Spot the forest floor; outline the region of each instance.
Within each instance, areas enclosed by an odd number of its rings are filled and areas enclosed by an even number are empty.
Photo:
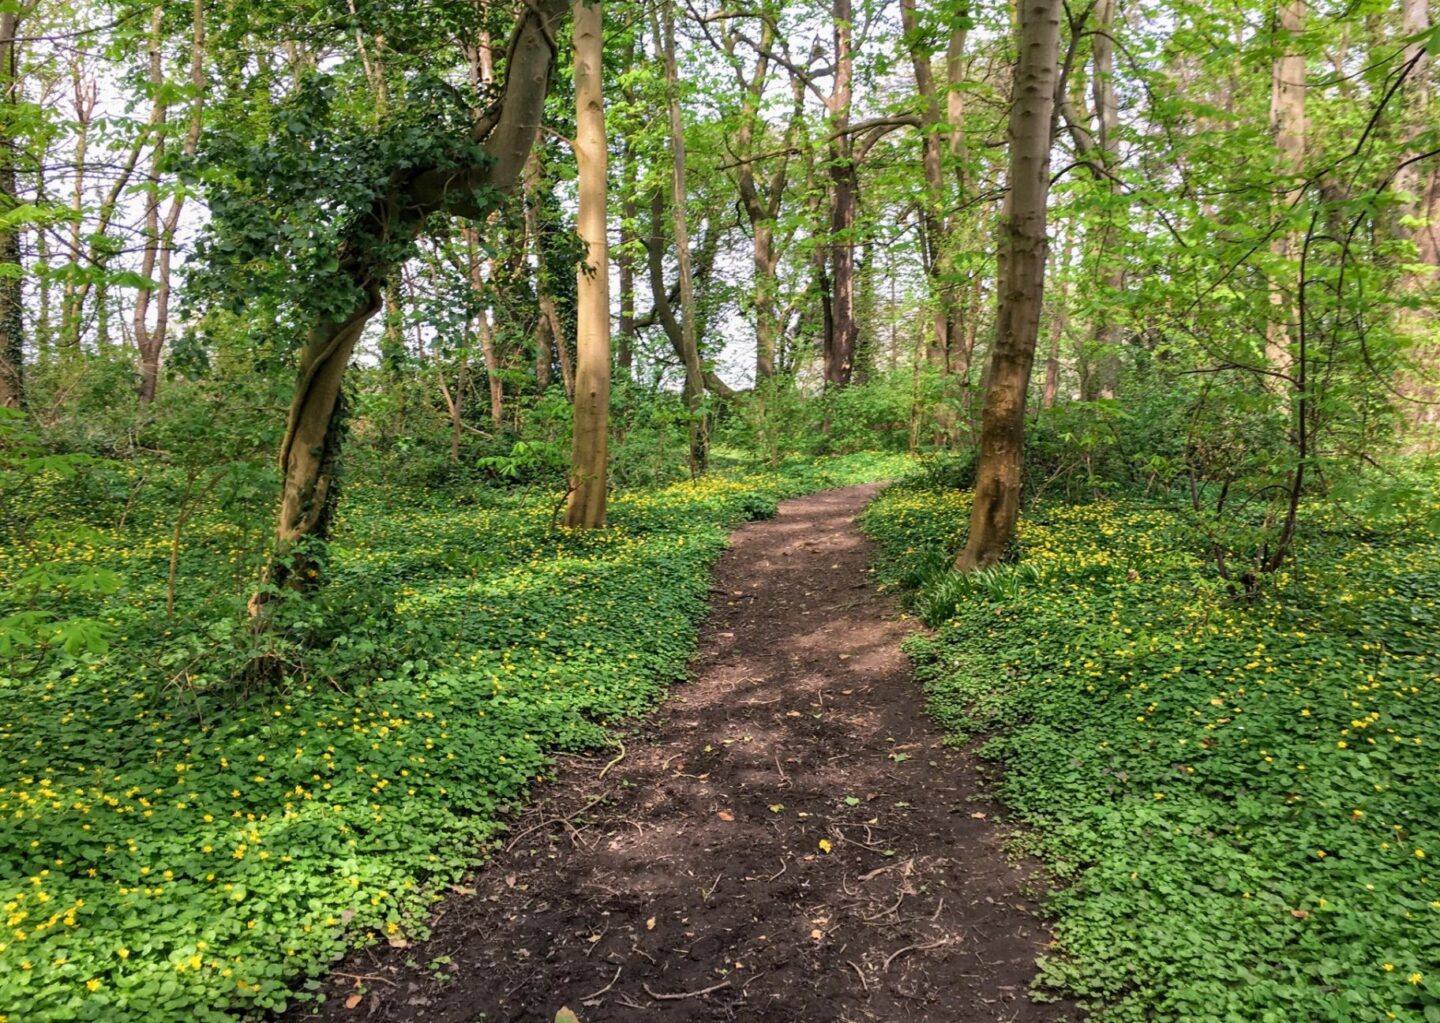
[[[1033,913],[1034,867],[1007,854],[978,762],[968,752],[944,746],[898,644],[912,627],[870,578],[871,547],[853,523],[878,487],[859,486],[784,501],[776,518],[743,526],[715,570],[711,607],[689,680],[607,756],[565,759],[499,853],[440,904],[428,941],[356,951],[332,974],[323,1006],[293,1009],[288,1019],[548,1023],[566,1005],[585,1023],[632,1021],[1030,1021],[1067,1019],[1064,1006],[1032,1004],[1025,993],[1048,935]]]

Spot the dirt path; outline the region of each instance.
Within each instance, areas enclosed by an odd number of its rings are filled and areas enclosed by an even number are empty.
[[[653,719],[627,741],[626,756],[605,771],[608,758],[568,762],[513,834],[519,838],[444,906],[432,940],[413,948],[359,951],[330,983],[330,1000],[315,1016],[298,1012],[293,1019],[546,1023],[566,1004],[586,1023],[705,1021],[955,1023],[1065,1019],[1062,1008],[1032,1005],[1024,994],[1046,936],[1020,894],[1029,869],[1007,860],[970,756],[943,748],[897,646],[908,630],[891,599],[876,593],[868,575],[869,548],[852,523],[877,487],[830,491],[784,503],[777,518],[741,528],[715,572],[711,613],[689,683],[677,687]]]

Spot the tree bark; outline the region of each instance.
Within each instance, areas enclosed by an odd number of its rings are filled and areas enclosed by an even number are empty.
[[[830,181],[829,270],[828,279],[830,296],[829,327],[825,337],[824,374],[827,388],[845,388],[849,383],[853,372],[858,329],[855,313],[856,292],[855,269],[855,232],[859,187],[854,138],[848,133],[853,95],[853,12],[851,0],[832,0],[832,18],[834,22],[834,83],[826,104],[832,135],[829,145],[828,170]]]
[[[690,468],[693,475],[699,475],[707,469],[709,424],[703,408],[705,374],[698,344],[697,313],[688,236],[687,209],[686,152],[679,94],[679,82],[674,30],[674,4],[668,0],[661,4],[659,30],[668,100],[669,129],[672,164],[670,212],[678,272],[680,306],[681,356],[685,364],[684,398],[690,419]]]
[[[381,199],[359,230],[367,232],[338,253],[341,273],[350,286],[349,310],[312,326],[301,349],[299,374],[279,455],[283,491],[276,532],[276,549],[265,578],[272,586],[304,588],[317,582],[322,565],[302,541],[326,539],[338,493],[335,475],[344,423],[341,389],[345,369],[368,320],[381,307],[384,282],[394,268],[376,258],[374,239],[416,238],[429,216],[446,212],[472,219],[483,219],[491,210],[474,199],[478,191],[504,194],[514,191],[537,136],[555,57],[554,34],[567,9],[567,0],[533,0],[524,7],[508,47],[505,81],[497,110],[474,130],[490,159],[467,169],[418,169],[407,174],[393,194]],[[250,601],[252,617],[260,619],[269,594],[262,588]]]
[[[1093,96],[1097,129],[1095,155],[1102,162],[1106,174],[1102,182],[1110,196],[1097,248],[1100,272],[1102,302],[1092,325],[1096,363],[1093,398],[1113,399],[1118,392],[1123,331],[1118,319],[1108,308],[1108,303],[1123,290],[1125,281],[1124,264],[1118,253],[1119,234],[1115,222],[1115,205],[1121,193],[1120,183],[1115,175],[1120,156],[1118,138],[1119,116],[1114,80],[1114,40],[1117,0],[1095,0],[1096,32],[1091,36],[1094,69]]]
[[[979,460],[967,544],[955,563],[960,572],[986,568],[1000,562],[1013,536],[1021,498],[1025,408],[1041,316],[1047,248],[1046,221],[1062,0],[1019,0],[1019,55],[1007,135],[1009,150],[1009,186],[999,251],[997,325],[982,420]]]
[[[162,221],[158,196],[153,196],[147,206],[145,234],[146,242],[142,259],[141,276],[155,279],[154,290],[142,288],[137,294],[133,320],[140,372],[138,399],[143,407],[155,398],[161,357],[167,336],[174,238],[184,204],[184,192],[176,192]],[[190,117],[182,147],[185,156],[194,155],[200,139],[206,86],[204,71],[205,29],[203,0],[193,3],[190,76],[192,91]],[[152,39],[150,58],[150,81],[158,97],[164,86],[158,31]],[[151,188],[158,186],[160,168],[164,155],[164,136],[155,143],[151,169]],[[162,125],[167,115],[166,105],[157,98],[158,120]],[[148,322],[151,300],[156,308],[153,328]]]
[[[1306,63],[1304,55],[1296,50],[1296,40],[1303,33],[1307,0],[1277,0],[1275,13],[1278,42],[1284,49],[1273,65],[1270,119],[1279,158],[1279,170],[1290,186],[1285,193],[1282,215],[1286,215],[1299,197],[1306,149]],[[1267,330],[1266,355],[1268,366],[1280,372],[1288,372],[1291,366],[1290,344],[1295,305],[1286,265],[1296,255],[1297,239],[1293,230],[1278,233],[1271,248],[1279,266],[1279,276],[1272,279],[1270,287],[1272,317]],[[1279,386],[1285,386],[1278,378],[1270,378]]]
[[[923,44],[923,33],[919,22],[916,0],[901,0],[902,27],[906,37],[921,108],[922,164],[926,186],[925,203],[921,209],[926,251],[925,264],[931,292],[932,347],[941,373],[949,373],[962,347],[963,326],[955,279],[953,223],[945,211],[947,186],[946,159],[957,165],[955,172],[963,190],[964,179],[963,94],[956,88],[963,73],[963,56],[967,35],[963,11],[957,18],[946,51],[947,84],[944,115],[932,67],[932,54]],[[962,358],[954,370],[961,376],[969,375],[968,359]]]
[[[692,473],[703,472],[708,459],[708,445],[703,413],[706,377],[698,350],[689,340],[694,332],[686,332],[676,317],[668,292],[664,273],[665,227],[666,204],[663,192],[657,188],[651,196],[651,232],[646,244],[648,269],[655,314],[684,369],[682,398],[691,419],[689,435],[689,456]]]
[[[1048,409],[1053,407],[1058,395],[1061,344],[1068,326],[1071,285],[1067,273],[1071,261],[1074,244],[1074,232],[1070,231],[1067,236],[1058,267],[1062,275],[1059,293],[1052,302],[1050,328],[1049,351],[1045,366],[1044,385],[1042,395],[1042,408]]]
[[[17,160],[18,144],[9,134],[13,119],[8,111],[16,105],[21,84],[18,75],[17,37],[20,20],[15,10],[0,11],[0,112],[0,168],[0,212],[9,212],[18,204]],[[22,308],[22,279],[17,271],[0,275],[0,408],[23,409],[25,402],[24,375],[24,346]],[[0,232],[0,264],[12,265],[19,271],[21,263],[20,235],[18,229]]]
[[[603,18],[600,0],[574,0],[573,12],[574,79],[576,98],[576,135],[574,148],[579,172],[577,230],[587,252],[577,267],[576,381],[570,487],[565,522],[571,528],[595,528],[605,525],[606,505],[610,379],[610,310],[607,220],[607,144],[603,98]]]

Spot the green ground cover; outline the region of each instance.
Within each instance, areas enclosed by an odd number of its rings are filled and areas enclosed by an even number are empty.
[[[1064,886],[1051,900],[1058,948],[1042,962],[1040,989],[1077,998],[1100,1021],[1427,1021],[1440,1021],[1440,614],[1440,542],[1412,521],[1361,521],[1333,503],[1306,512],[1307,534],[1297,562],[1260,601],[1237,600],[1221,587],[1174,512],[1134,501],[1041,505],[1021,522],[1021,563],[969,581],[939,571],[965,532],[969,495],[916,482],[888,489],[868,510],[864,528],[880,542],[893,583],[919,587],[915,605],[935,628],[911,644],[933,713],[958,742],[986,736],[981,752],[1004,765],[1001,795],[1030,827],[1019,840],[1046,859]]]
[[[708,570],[736,522],[773,513],[776,500],[802,492],[898,475],[906,463],[901,456],[855,455],[754,471],[731,469],[688,483],[618,495],[611,528],[582,535],[551,527],[554,496],[439,493],[416,502],[413,492],[362,481],[346,493],[328,581],[318,599],[286,605],[274,641],[296,662],[285,684],[246,687],[233,669],[254,651],[242,609],[256,539],[222,516],[198,518],[184,532],[176,613],[165,613],[171,510],[114,480],[100,501],[93,467],[66,479],[36,477],[30,493],[64,529],[34,528],[0,548],[0,619],[36,606],[100,630],[36,661],[13,650],[0,664],[0,1017],[16,1023],[62,1020],[220,1020],[285,1005],[349,945],[378,937],[399,941],[422,934],[425,906],[480,856],[547,768],[547,753],[603,745],[608,723],[644,711],[684,671],[706,601]],[[106,585],[48,587],[33,574],[39,564],[60,580],[111,579]]]

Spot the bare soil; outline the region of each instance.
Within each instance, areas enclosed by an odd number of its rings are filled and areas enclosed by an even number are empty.
[[[676,687],[657,713],[625,738],[624,755],[564,760],[502,852],[440,905],[432,939],[409,948],[378,947],[354,953],[329,980],[325,1004],[291,1012],[290,1020],[548,1023],[566,1005],[585,1023],[869,1021],[970,1023],[1069,1019],[1067,1007],[1033,1004],[1025,993],[1048,936],[1026,894],[1038,883],[1034,866],[1008,856],[980,767],[969,752],[947,748],[928,718],[899,643],[913,626],[869,578],[871,551],[853,521],[878,488],[866,485],[785,501],[776,518],[739,529],[714,575],[712,606],[689,683]]]

